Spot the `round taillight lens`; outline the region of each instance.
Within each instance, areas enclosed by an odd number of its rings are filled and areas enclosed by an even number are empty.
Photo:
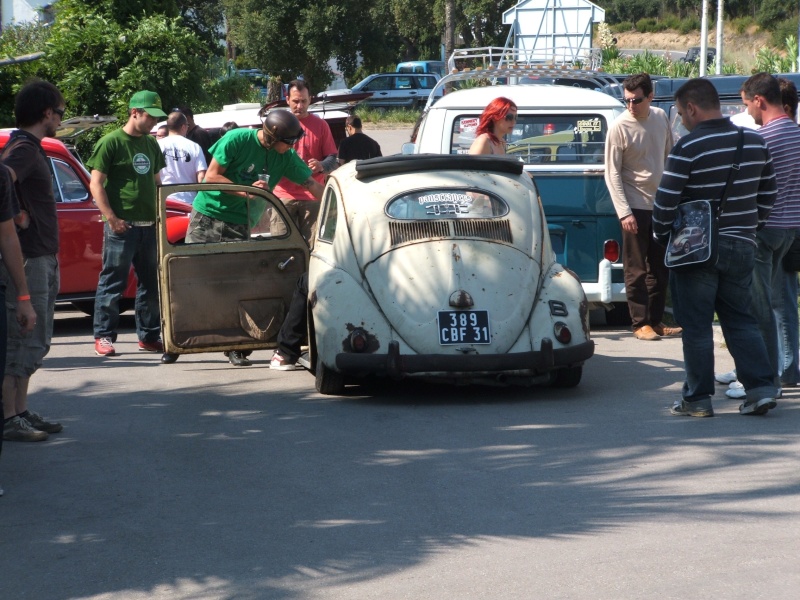
[[[351,332],[350,337],[350,345],[353,352],[362,352],[366,350],[368,341],[366,331],[360,328],[356,328]]]
[[[568,344],[571,340],[571,333],[566,323],[558,321],[554,325],[554,336],[560,343],[564,344]]]
[[[608,240],[604,242],[603,257],[613,263],[618,262],[620,258],[620,247],[619,243],[615,240]]]

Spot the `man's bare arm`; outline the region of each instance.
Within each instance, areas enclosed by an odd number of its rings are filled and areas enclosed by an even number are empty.
[[[302,186],[308,189],[317,200],[321,200],[323,194],[324,186],[319,183],[311,177],[304,182],[303,182]]]

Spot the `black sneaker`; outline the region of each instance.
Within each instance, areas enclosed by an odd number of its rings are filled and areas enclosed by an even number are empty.
[[[232,365],[242,367],[247,366],[251,366],[251,362],[248,358],[249,352],[236,351],[224,352]]]
[[[765,415],[770,410],[776,408],[777,404],[776,400],[773,398],[764,398],[756,401],[745,401],[739,408],[740,415],[754,415],[758,416]]]
[[[28,423],[35,429],[49,433],[57,433],[62,431],[63,427],[60,423],[47,421],[38,414],[30,411],[27,411],[25,418]]]
[[[689,402],[682,399],[676,401],[670,409],[670,414],[677,416],[708,417],[713,417],[714,415],[711,398]]]

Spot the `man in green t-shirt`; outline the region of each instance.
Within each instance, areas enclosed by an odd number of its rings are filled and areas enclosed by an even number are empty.
[[[159,95],[151,91],[142,91],[133,95],[129,104],[129,118],[125,126],[105,136],[98,141],[87,164],[91,172],[90,190],[105,222],[102,263],[96,295],[94,317],[95,353],[101,356],[115,355],[113,344],[119,319],[119,302],[127,286],[130,268],[132,263],[138,279],[136,299],[136,326],[140,351],[164,352],[160,337],[160,315],[158,291],[156,230],[157,187],[160,183],[159,172],[166,164],[156,139],[149,134],[160,118],[166,117]]]
[[[212,159],[209,164],[205,179],[206,183],[232,183],[257,187],[270,190],[284,177],[307,188],[317,199],[321,199],[324,187],[313,179],[311,170],[291,147],[303,136],[303,129],[295,116],[287,110],[273,110],[264,119],[263,127],[259,130],[243,129],[231,130],[210,148]],[[199,191],[195,199],[185,241],[192,243],[245,240],[249,238],[249,227],[259,219],[264,203],[254,205],[245,196],[215,191]],[[269,174],[269,183],[259,180],[261,174]]]
[[[262,130],[232,129],[210,148],[212,159],[207,170],[205,183],[232,183],[257,187],[270,190],[284,177],[307,188],[317,199],[321,199],[324,187],[313,179],[312,171],[291,147],[303,136],[303,130],[297,118],[288,110],[273,110],[264,118]],[[186,237],[187,243],[201,243],[227,241],[249,240],[250,228],[259,220],[265,204],[260,199],[248,200],[245,194],[239,195],[214,191],[199,191],[195,199]],[[248,351],[233,351],[226,353],[233,366],[249,366]],[[259,179],[259,174],[269,174],[269,183]]]

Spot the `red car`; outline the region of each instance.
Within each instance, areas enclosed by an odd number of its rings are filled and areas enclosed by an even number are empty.
[[[78,309],[91,315],[94,308],[94,300],[102,259],[103,225],[100,212],[94,202],[89,189],[90,175],[77,157],[59,139],[45,138],[41,144],[48,157],[53,177],[53,187],[57,205],[60,241],[59,259],[60,273],[60,287],[58,301],[71,303]],[[167,228],[170,241],[174,243],[184,239],[192,206],[179,201],[167,200],[169,218]],[[137,283],[132,269],[129,283],[123,298],[134,299]],[[7,144],[11,130],[0,130],[0,150]]]

